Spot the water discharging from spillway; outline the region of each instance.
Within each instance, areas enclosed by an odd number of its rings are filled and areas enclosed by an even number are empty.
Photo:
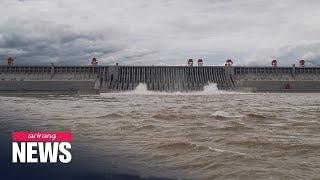
[[[218,84],[212,83],[209,84],[203,87],[205,88],[201,91],[182,92],[171,92],[161,91],[163,92],[157,91],[152,91],[148,90],[147,86],[148,85],[144,83],[140,83],[134,90],[126,93],[133,94],[150,95],[206,95],[222,93],[225,91],[218,90],[217,85]]]
[[[215,94],[221,92],[223,92],[219,90],[216,83],[211,83],[209,84],[205,86],[204,85],[204,90],[202,91],[200,91],[200,93],[205,94]]]

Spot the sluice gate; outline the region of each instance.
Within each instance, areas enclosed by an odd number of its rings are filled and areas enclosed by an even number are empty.
[[[107,91],[122,91],[133,90],[141,83],[147,84],[147,89],[153,91],[163,91],[172,92],[179,91],[183,92],[194,91],[201,91],[205,85],[212,83],[216,83],[219,89],[228,89],[233,86],[232,82],[226,75],[224,67],[186,67],[164,66],[147,66],[143,67],[131,66],[114,66],[109,68],[109,72],[106,84],[102,89],[104,89]]]

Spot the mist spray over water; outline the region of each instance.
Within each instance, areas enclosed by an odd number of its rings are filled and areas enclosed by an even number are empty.
[[[126,93],[130,94],[134,94],[151,95],[205,95],[216,94],[225,92],[226,91],[222,91],[217,88],[217,84],[215,83],[211,83],[205,86],[203,91],[182,92],[171,92],[161,91],[163,92],[157,91],[151,91],[147,89],[147,84],[143,83],[140,83],[133,91],[127,92]]]
[[[152,91],[149,91],[147,88],[147,84],[143,83],[139,83],[139,85],[134,89],[136,90],[130,92],[134,93],[139,94],[145,94],[152,93]]]
[[[221,92],[219,93],[223,92],[219,90],[216,83],[209,83],[208,85],[204,86],[204,90],[199,92],[202,92],[200,93],[207,94],[213,93],[215,94]]]
[[[109,96],[113,94],[117,94],[126,95],[124,94],[131,95],[183,95],[209,95],[228,94],[248,94],[248,93],[232,91],[219,90],[216,83],[210,83],[204,87],[202,91],[198,91],[182,92],[178,91],[178,92],[156,91],[154,91],[148,90],[147,85],[148,84],[143,83],[139,83],[139,84],[134,90],[130,91],[126,91],[109,93],[102,93],[99,95],[105,96]]]

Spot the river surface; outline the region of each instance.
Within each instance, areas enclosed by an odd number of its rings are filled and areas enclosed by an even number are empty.
[[[74,138],[73,146],[81,147],[82,151],[90,151],[93,158],[99,159],[100,165],[110,171],[132,173],[144,177],[156,176],[165,178],[194,179],[320,179],[320,94],[270,93],[243,93],[221,92],[209,87],[204,92],[192,93],[158,93],[146,91],[144,86],[139,86],[136,91],[127,93],[116,93],[86,96],[49,95],[5,96],[0,97],[1,106],[0,127],[1,131],[26,130],[33,130],[38,131],[71,130]]]

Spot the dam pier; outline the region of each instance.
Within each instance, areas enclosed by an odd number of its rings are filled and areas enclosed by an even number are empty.
[[[179,92],[202,91],[205,86],[212,83],[216,83],[219,90],[234,91],[257,92],[320,92],[320,67],[275,67],[246,67],[226,65],[227,66],[118,66],[56,66],[52,65],[46,66],[28,66],[2,65],[0,68],[0,93],[51,92],[63,92],[84,94],[129,91],[133,90],[141,83],[146,84],[148,90],[153,91]]]

